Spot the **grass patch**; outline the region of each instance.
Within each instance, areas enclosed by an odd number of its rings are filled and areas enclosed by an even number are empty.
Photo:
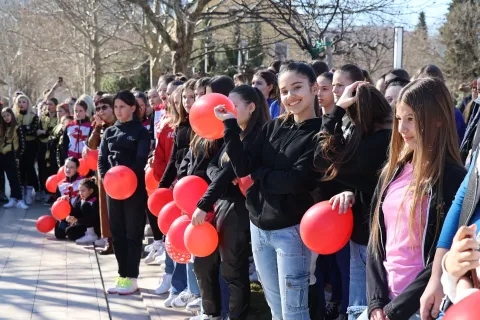
[[[251,283],[250,288],[251,286],[251,293],[250,308],[249,315],[246,320],[271,320],[272,318],[270,310],[265,298],[262,286],[258,283]]]

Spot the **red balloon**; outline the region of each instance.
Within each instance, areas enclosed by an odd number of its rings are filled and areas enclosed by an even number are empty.
[[[475,314],[479,315],[478,314],[478,306],[480,302],[480,292],[476,292],[471,294],[449,308],[442,319],[445,320],[470,320],[476,318]]]
[[[216,229],[209,223],[204,223],[195,227],[191,224],[186,228],[184,236],[184,242],[186,247],[189,252],[195,256],[202,257],[208,256],[214,252],[218,245],[218,235]]]
[[[224,127],[222,122],[215,117],[214,108],[220,105],[225,105],[226,109],[236,115],[236,110],[234,104],[224,95],[217,93],[211,93],[203,96],[196,100],[192,106],[189,115],[189,119],[191,126],[195,133],[204,138],[213,140],[223,137]]]
[[[52,175],[46,180],[46,184],[45,186],[48,192],[51,193],[55,193],[57,188],[57,186],[61,180],[58,179],[58,175]]]
[[[80,165],[78,169],[78,172],[80,176],[87,176],[90,170],[85,161],[82,157],[79,161]]]
[[[138,183],[137,178],[134,172],[129,168],[125,166],[116,166],[109,169],[105,175],[104,180],[104,187],[107,194],[112,198],[118,200],[124,200],[132,196],[137,188]]]
[[[250,188],[253,184],[254,182],[249,175],[245,177],[241,178],[238,179],[238,183],[240,190],[244,196],[246,196],[246,192],[248,188]]]
[[[71,208],[70,204],[68,200],[60,199],[53,204],[51,209],[53,217],[54,217],[58,220],[62,220],[66,218],[70,214],[71,210]]]
[[[65,180],[66,175],[64,170],[64,166],[61,166],[57,172],[58,182],[61,182],[64,178]]]
[[[304,215],[300,224],[300,235],[305,245],[311,250],[317,253],[325,255],[335,253],[344,247],[348,242],[351,236],[353,228],[353,217],[352,210],[349,208],[346,214],[339,214],[338,210],[332,210],[331,206],[327,200],[313,205]]]
[[[84,157],[83,158],[85,161],[86,166],[91,170],[96,171],[98,168],[98,161],[99,151],[98,149],[94,150],[89,148],[86,148],[86,152]]]
[[[173,194],[172,190],[165,188],[160,188],[153,192],[149,197],[147,203],[148,207],[152,214],[158,217],[160,210],[168,203],[173,201]]]
[[[159,228],[163,234],[167,234],[172,224],[177,218],[181,217],[182,213],[181,211],[175,203],[174,201],[171,201],[162,208],[159,213],[157,221]]]
[[[167,234],[173,247],[180,253],[188,254],[189,252],[185,246],[184,240],[184,236],[186,228],[190,225],[191,221],[187,216],[183,215],[175,220],[172,224]]]
[[[208,188],[207,182],[201,178],[197,176],[188,176],[179,180],[175,186],[173,192],[173,197],[177,206],[191,218],[193,214],[196,209],[198,201],[201,199]]]
[[[154,172],[153,168],[149,167],[146,171],[145,176],[145,182],[147,191],[152,191],[149,193],[153,193],[158,187],[159,183],[160,182],[156,180],[154,176]]]
[[[45,215],[40,217],[39,217],[36,222],[36,227],[39,232],[43,233],[47,233],[54,229],[56,224],[56,219],[49,215]]]
[[[178,263],[185,264],[189,263],[191,259],[191,255],[190,253],[186,254],[178,252],[171,244],[169,240],[168,235],[165,240],[165,246],[167,254],[169,255],[172,260]]]

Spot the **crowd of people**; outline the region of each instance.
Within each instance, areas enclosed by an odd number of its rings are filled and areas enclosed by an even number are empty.
[[[471,93],[455,106],[440,69],[432,64],[421,68],[412,77],[404,69],[392,69],[374,83],[366,71],[350,63],[334,70],[322,62],[275,61],[270,68],[257,71],[251,80],[244,75],[187,78],[184,74],[162,75],[157,87],[144,92],[136,89],[111,93],[98,92],[92,97],[85,95],[59,103],[54,92],[63,83],[61,78],[34,106],[28,96],[18,92],[12,107],[2,107],[0,127],[0,196],[6,207],[26,209],[37,200],[51,206],[58,198],[70,201],[71,213],[65,220],[57,221],[55,236],[82,245],[93,244],[101,249],[100,254],[114,254],[118,263],[118,277],[106,291],[110,294],[134,294],[138,289],[139,263],[165,264],[165,271],[155,292],[169,295],[164,302],[165,307],[200,312],[190,319],[246,319],[249,313],[250,281],[260,281],[273,319],[295,320],[300,319],[359,319],[378,320],[437,319],[449,307],[480,289],[476,269],[480,264],[479,242],[475,239],[480,223],[478,188],[480,161],[477,150],[480,140],[480,104],[477,81],[472,82]],[[175,263],[166,252],[164,236],[147,204],[145,170],[152,168],[159,188],[173,188],[178,180],[191,175],[203,178],[209,185],[192,216],[192,225],[212,223],[219,234],[219,247],[208,257],[194,257],[187,264]],[[320,255],[309,250],[301,239],[299,226],[304,213],[319,201],[329,201],[333,210],[344,215],[351,207],[354,219],[353,230],[349,243],[335,254]],[[225,95],[234,103],[236,115],[222,105],[215,107],[215,116],[224,123],[224,137],[217,140],[208,140],[196,134],[189,121],[189,112],[196,99],[211,92]],[[104,190],[103,179],[109,169],[119,165],[128,166],[135,174],[139,183],[133,195],[123,200],[112,199]],[[79,159],[92,150],[99,150],[98,170],[81,172]],[[54,195],[45,188],[48,177],[57,173],[60,167],[64,176]],[[254,181],[244,197],[239,187],[239,179],[248,176]],[[154,241],[145,248],[142,243],[148,232]],[[5,173],[11,190],[9,199],[5,194]],[[326,286],[331,294],[328,300],[325,295]]]

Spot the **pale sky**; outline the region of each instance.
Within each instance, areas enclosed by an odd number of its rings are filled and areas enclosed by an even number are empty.
[[[442,24],[445,20],[445,16],[448,11],[449,3],[450,5],[451,0],[436,0],[432,1],[426,0],[408,0],[407,8],[407,12],[409,12],[402,21],[407,29],[412,29],[417,24],[419,12],[423,10],[425,12],[427,19],[427,24],[431,32],[435,32]]]

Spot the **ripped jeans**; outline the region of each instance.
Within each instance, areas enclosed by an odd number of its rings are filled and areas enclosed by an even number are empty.
[[[366,286],[366,254],[367,246],[358,244],[350,240],[350,275],[349,298],[349,306],[347,310],[349,320],[356,320],[364,312],[367,307]]]
[[[309,273],[312,253],[303,243],[300,237],[299,225],[277,230],[261,230],[250,222],[252,249],[258,275],[263,287],[265,296],[268,304],[271,310],[273,320],[310,320],[308,305]]]

